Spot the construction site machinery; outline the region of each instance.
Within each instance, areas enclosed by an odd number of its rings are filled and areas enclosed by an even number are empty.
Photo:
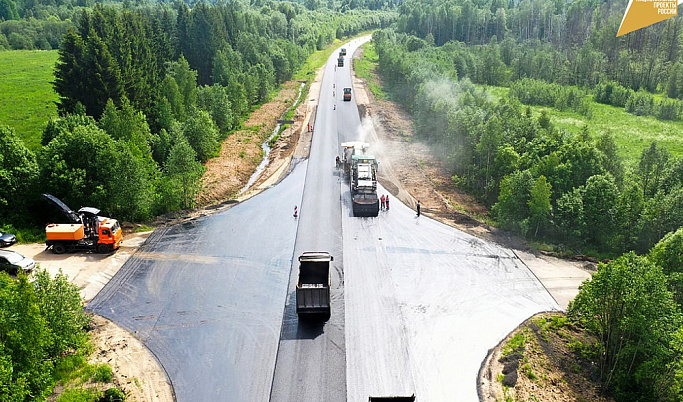
[[[49,194],[43,194],[44,198],[58,207],[71,223],[57,224],[51,223],[46,226],[46,248],[52,248],[53,253],[59,254],[81,250],[89,250],[101,253],[109,253],[119,248],[123,237],[121,228],[118,221],[111,218],[99,216],[100,210],[92,207],[82,207],[76,212],[72,210],[59,199]]]
[[[339,67],[343,67],[344,65],[344,59],[343,57],[339,57],[337,60],[337,66]]]
[[[352,90],[350,87],[347,87],[343,88],[343,100],[346,101],[351,101],[351,98]]]
[[[350,190],[352,201],[353,216],[370,216],[374,217],[378,216],[380,206],[377,194],[377,176],[376,178],[378,164],[374,156],[370,155],[356,155],[352,155],[351,165]]]
[[[356,154],[363,154],[370,144],[364,142],[356,141],[350,142],[345,142],[341,144],[341,163],[344,173],[345,178],[348,180],[350,176],[352,164],[352,156]]]
[[[333,261],[333,256],[326,252],[304,252],[299,258],[299,276],[296,288],[296,311],[299,317],[321,317],[328,320],[330,316],[330,278],[329,274],[330,262]]]
[[[347,53],[346,48],[341,48],[339,55],[342,56],[346,56]]]

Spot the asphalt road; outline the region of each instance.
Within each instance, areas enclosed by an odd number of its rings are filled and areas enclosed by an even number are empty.
[[[335,167],[335,157],[338,152],[338,141],[337,132],[341,127],[335,117],[342,111],[338,104],[334,109],[335,98],[340,98],[341,92],[332,83],[345,74],[350,81],[348,66],[335,69],[336,52],[325,67],[314,127],[314,132],[303,194],[287,300],[271,396],[271,401],[303,402],[308,401],[345,401],[347,393],[346,386],[345,316],[344,278],[342,248],[340,189],[341,177]],[[298,256],[307,251],[328,251],[334,258],[330,271],[331,277],[331,318],[325,323],[298,320],[295,310],[295,288],[298,276]]]
[[[110,319],[136,334],[155,355],[168,374],[178,401],[267,401],[270,394],[296,234],[297,222],[292,215],[293,205],[300,205],[307,162],[302,162],[278,185],[221,213],[176,226],[157,230],[87,307],[94,312]]]
[[[365,139],[355,102],[342,102],[342,88],[351,86],[348,61],[360,41],[348,45],[347,64],[335,69],[336,53],[325,68],[309,162],[301,162],[284,181],[260,194],[221,213],[155,232],[141,249],[90,304],[88,308],[137,333],[163,365],[173,385],[178,401],[367,401],[368,396],[416,395],[419,401],[477,401],[476,376],[486,352],[525,319],[539,311],[560,309],[556,302],[524,264],[510,251],[421,216],[392,198],[391,211],[382,211],[377,218],[352,218],[348,186],[333,165],[341,142]],[[299,322],[294,309],[294,288],[298,274],[296,257],[305,251],[329,251],[334,257],[332,273],[332,313],[329,322],[317,324]],[[292,217],[293,205],[300,205],[300,217]]]

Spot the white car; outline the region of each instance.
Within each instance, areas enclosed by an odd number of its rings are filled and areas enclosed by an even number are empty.
[[[8,273],[11,275],[16,275],[20,269],[27,274],[33,271],[36,266],[36,262],[32,258],[26,257],[21,254],[14,251],[6,250],[0,250],[0,270]]]

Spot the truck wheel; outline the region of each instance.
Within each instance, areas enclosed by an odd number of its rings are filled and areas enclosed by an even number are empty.
[[[97,247],[97,252],[102,254],[109,253],[113,250],[112,249],[109,245],[105,244],[99,244]]]
[[[62,244],[57,243],[52,246],[52,250],[54,254],[61,254],[65,253],[66,249],[66,247]]]

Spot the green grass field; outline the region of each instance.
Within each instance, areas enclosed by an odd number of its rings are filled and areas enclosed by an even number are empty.
[[[54,102],[58,100],[58,96],[54,91],[51,83],[54,79],[54,66],[58,56],[58,51],[34,51],[0,51],[0,124],[11,127],[24,142],[27,147],[35,151],[40,148],[40,144],[42,132],[49,118],[57,115],[57,109]]]
[[[540,114],[541,110],[546,110],[551,117],[551,121],[554,126],[577,134],[584,125],[588,125],[589,131],[595,138],[608,130],[614,135],[620,154],[628,165],[633,166],[638,163],[642,151],[654,141],[668,149],[671,154],[677,156],[683,156],[683,122],[662,121],[650,116],[638,116],[628,113],[622,108],[591,102],[592,114],[591,119],[574,112],[561,112],[553,108],[532,106],[535,115]],[[508,92],[508,88],[498,87],[486,87],[487,91],[495,98],[499,98]]]

